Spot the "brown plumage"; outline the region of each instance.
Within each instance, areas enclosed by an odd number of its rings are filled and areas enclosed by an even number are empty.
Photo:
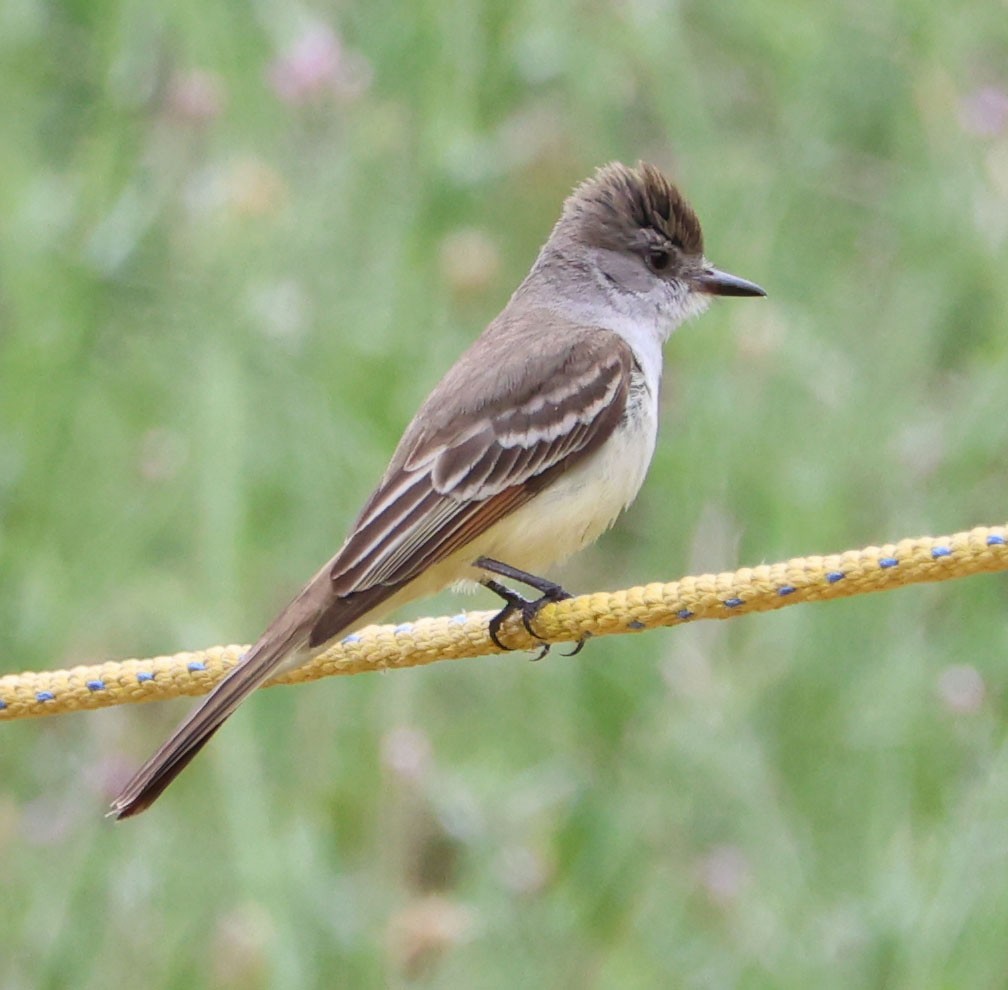
[[[703,236],[699,220],[679,190],[654,166],[641,162],[635,170],[619,163],[611,163],[599,169],[596,174],[579,185],[565,203],[561,222],[576,222],[585,235],[585,242],[600,247],[618,250],[642,245],[651,246],[663,240],[690,256],[703,255]]]
[[[642,163],[635,169],[611,163],[574,190],[532,269],[507,306],[443,378],[406,429],[387,470],[340,549],[271,624],[243,658],[128,783],[113,804],[112,813],[122,819],[149,807],[248,695],[277,672],[300,665],[342,635],[379,617],[398,605],[463,579],[484,580],[494,558],[529,576],[595,540],[637,494],[654,450],[662,343],[675,326],[704,308],[712,294],[757,295],[759,287],[714,269],[705,261],[700,223],[680,193],[654,167]]]

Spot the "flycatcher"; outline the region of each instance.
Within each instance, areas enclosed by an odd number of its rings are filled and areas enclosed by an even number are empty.
[[[614,162],[575,188],[529,273],[500,314],[445,375],[408,426],[381,481],[365,505],[341,548],[274,620],[250,650],[139,771],[112,804],[112,814],[121,819],[147,809],[250,693],[279,671],[300,666],[340,637],[410,600],[465,580],[481,582],[507,601],[489,627],[495,642],[505,618],[518,611],[529,629],[540,606],[568,596],[559,586],[535,575],[597,539],[638,493],[655,449],[663,343],[683,321],[705,310],[712,296],[764,296],[760,286],[714,268],[705,258],[700,222],[680,192],[655,167],[641,162],[635,169]],[[521,581],[541,593],[529,601],[495,580],[499,577]]]

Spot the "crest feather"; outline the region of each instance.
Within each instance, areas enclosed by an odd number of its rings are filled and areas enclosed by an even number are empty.
[[[654,166],[641,161],[634,169],[615,161],[602,167],[575,189],[564,205],[563,218],[576,224],[589,243],[602,247],[618,249],[633,246],[647,240],[666,239],[689,255],[703,255],[703,237],[699,220],[680,191]]]

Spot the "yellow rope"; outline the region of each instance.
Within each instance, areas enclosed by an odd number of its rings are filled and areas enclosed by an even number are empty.
[[[1008,569],[1008,526],[982,527],[940,538],[924,537],[822,557],[802,557],[779,563],[584,596],[545,606],[536,619],[536,630],[546,642],[571,642],[583,637],[631,632],[711,618],[726,618],[757,611],[766,611],[805,601],[824,601],[903,586]],[[247,646],[226,646],[148,659],[131,659],[56,671],[23,673],[0,677],[0,721],[206,693],[237,662]],[[399,668],[501,652],[488,637],[487,624],[494,612],[482,611],[451,617],[427,618],[399,625],[371,626],[348,637],[302,667],[269,683],[298,683],[331,675]],[[538,645],[515,619],[505,626],[506,641],[516,649],[532,649]]]

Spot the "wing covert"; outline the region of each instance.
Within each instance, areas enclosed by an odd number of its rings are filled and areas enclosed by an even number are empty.
[[[402,585],[479,535],[504,516],[535,496],[555,475],[573,467],[605,442],[623,417],[635,364],[633,353],[622,338],[610,331],[566,324],[547,337],[536,355],[515,353],[497,346],[508,334],[480,338],[466,357],[498,363],[479,365],[481,393],[468,403],[457,391],[457,364],[430,396],[404,436],[384,478],[364,508],[352,532],[332,563],[331,576],[337,594],[345,596],[378,585]]]

